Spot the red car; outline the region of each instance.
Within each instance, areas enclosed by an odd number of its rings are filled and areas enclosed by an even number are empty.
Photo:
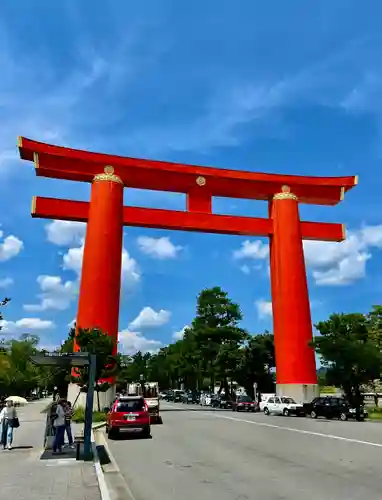
[[[151,436],[151,432],[149,411],[145,401],[142,397],[136,396],[124,396],[116,399],[107,415],[106,427],[106,431],[110,437],[117,436],[122,431],[140,431],[143,437],[150,438]]]
[[[244,395],[239,395],[241,396],[237,396],[236,400],[232,402],[232,411],[249,411],[254,412],[259,411],[259,407],[258,402],[253,400],[248,396]]]

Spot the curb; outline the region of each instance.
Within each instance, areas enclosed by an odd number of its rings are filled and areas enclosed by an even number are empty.
[[[91,442],[93,454],[93,462],[96,474],[100,492],[101,500],[111,500],[110,493],[106,482],[105,477],[99,458],[94,431],[93,427],[91,435]],[[97,429],[99,428],[101,427],[97,427]]]
[[[102,497],[102,500],[135,500],[135,498],[120,470],[116,460],[113,455],[103,432],[97,432],[98,444],[103,447],[110,461],[110,470],[104,471],[101,465],[100,465],[104,482],[107,490],[108,497]],[[101,427],[96,430],[100,430]]]
[[[92,429],[95,430],[97,430],[101,428],[106,426],[106,422],[102,422],[100,423],[99,423],[92,425]]]

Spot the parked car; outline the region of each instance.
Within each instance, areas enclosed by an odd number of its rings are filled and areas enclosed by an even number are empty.
[[[176,402],[181,402],[185,393],[183,390],[177,390],[177,389],[172,392],[174,392],[173,401]]]
[[[211,400],[211,406],[214,408],[219,408],[223,409],[232,408],[232,401],[225,396],[224,394],[219,394],[221,395],[214,395]]]
[[[272,413],[275,414],[287,416],[292,415],[301,416],[305,416],[304,406],[295,402],[293,398],[287,397],[269,397],[266,404],[264,407],[264,414],[268,415]]]
[[[259,405],[260,411],[264,411],[264,409],[267,404],[267,403],[270,398],[276,397],[276,394],[262,394],[261,396],[261,400],[259,403]]]
[[[315,419],[319,417],[324,417],[328,419],[337,418],[343,421],[345,421],[351,418],[362,421],[369,415],[362,405],[358,409],[350,404],[345,398],[331,397],[317,397],[310,402],[303,405],[305,414]]]
[[[122,431],[140,431],[145,438],[150,438],[151,436],[150,418],[148,406],[143,398],[139,396],[124,396],[116,399],[107,414],[106,425],[106,431],[109,437],[117,436]]]
[[[173,390],[170,390],[165,393],[167,394],[165,394],[163,399],[168,402],[172,402],[174,399],[175,394]]]
[[[182,398],[182,402],[186,404],[195,404],[199,402],[199,397],[200,397],[196,391],[188,391],[184,393]]]
[[[210,406],[213,395],[209,393],[202,393],[200,397],[199,404],[202,406]]]
[[[254,412],[259,411],[259,406],[258,402],[253,400],[253,399],[246,395],[241,395],[236,397],[234,401],[232,403],[232,411],[249,411]]]

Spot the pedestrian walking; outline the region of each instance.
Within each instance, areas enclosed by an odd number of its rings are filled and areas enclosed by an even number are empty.
[[[65,407],[65,428],[68,439],[68,444],[69,448],[74,448],[73,439],[73,437],[71,425],[73,414],[73,409],[70,401],[67,401]]]
[[[10,400],[6,402],[6,406],[1,410],[0,417],[1,439],[2,450],[6,449],[11,450],[13,441],[13,435],[14,429],[19,427],[19,421],[16,409],[12,401]]]
[[[53,390],[53,402],[56,402],[57,398],[58,390],[56,386],[55,386]]]
[[[53,446],[52,446],[54,454],[58,452],[61,453],[64,442],[66,425],[65,424],[65,412],[64,401],[60,400],[57,403],[56,411],[54,417],[53,425],[55,429],[55,434],[53,442]]]

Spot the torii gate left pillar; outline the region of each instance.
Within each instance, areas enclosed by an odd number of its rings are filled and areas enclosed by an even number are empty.
[[[91,189],[91,195],[85,239],[76,325],[82,328],[98,328],[109,335],[114,339],[114,348],[113,355],[117,355],[119,310],[121,283],[121,268],[123,236],[123,182],[114,172],[113,167],[105,167],[104,172],[94,176]],[[106,393],[100,393],[99,397],[102,407],[108,406],[113,399],[115,394],[114,379],[108,379],[101,382],[108,382],[111,386]],[[68,390],[68,399],[71,401],[75,400],[78,389],[77,384],[70,384]],[[78,350],[76,343],[74,343],[74,351]],[[75,377],[75,369],[72,373]]]

